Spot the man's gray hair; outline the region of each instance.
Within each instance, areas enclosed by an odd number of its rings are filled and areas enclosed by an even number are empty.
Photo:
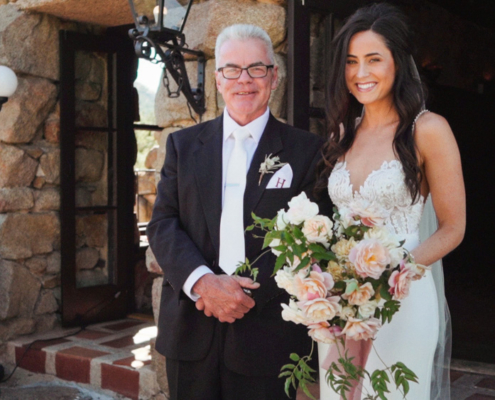
[[[219,68],[220,49],[225,42],[229,40],[242,40],[256,39],[260,40],[264,43],[270,63],[274,64],[275,60],[273,46],[272,42],[268,34],[261,28],[257,26],[248,24],[235,24],[223,29],[217,38],[215,50],[216,68]]]

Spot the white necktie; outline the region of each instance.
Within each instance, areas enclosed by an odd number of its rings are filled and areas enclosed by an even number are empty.
[[[234,273],[239,263],[245,261],[244,221],[243,220],[243,201],[246,184],[247,166],[247,154],[244,144],[245,140],[250,136],[250,132],[244,128],[240,128],[233,132],[233,136],[235,140],[235,144],[228,163],[226,174],[226,183],[224,197],[224,203],[221,216],[220,231],[220,250],[219,265],[226,273],[230,275]]]

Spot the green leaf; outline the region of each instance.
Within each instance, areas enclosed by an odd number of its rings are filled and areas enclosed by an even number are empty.
[[[275,265],[274,272],[273,272],[274,274],[281,268],[286,264],[286,253],[281,253],[277,258]]]
[[[259,268],[252,268],[251,271],[251,276],[253,277],[253,281],[256,281],[257,279],[257,277],[259,272]]]
[[[310,257],[307,256],[303,258],[301,262],[297,267],[295,270],[296,272],[303,269],[308,265],[310,261]]]
[[[291,378],[287,378],[284,385],[284,389],[287,396],[290,398],[290,393],[289,393],[291,382]]]
[[[294,364],[288,364],[284,365],[281,369],[281,371],[286,370],[292,370],[296,367],[295,366]]]
[[[305,239],[305,237],[302,231],[296,226],[295,225],[293,229],[294,237],[297,239],[301,240]]]
[[[296,362],[298,362],[300,360],[300,356],[299,356],[295,353],[291,353],[290,355],[290,359]]]
[[[392,300],[392,296],[388,291],[389,287],[387,283],[386,285],[384,282],[380,288],[380,296],[385,300]]]
[[[252,231],[253,230],[255,226],[253,225],[249,225],[251,226],[246,227],[245,231]]]
[[[307,396],[311,399],[316,400],[316,399],[311,393],[307,387],[305,383],[301,383],[301,387],[303,391],[306,395]]]

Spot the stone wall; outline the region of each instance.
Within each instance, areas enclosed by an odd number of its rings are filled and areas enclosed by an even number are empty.
[[[0,4],[0,64],[8,66],[16,72],[19,82],[18,89],[0,111],[0,363],[3,359],[7,341],[21,335],[49,330],[58,324],[61,295],[60,280],[61,263],[60,248],[60,109],[58,101],[59,59],[59,29],[95,32],[96,28],[62,21],[49,15],[20,12],[14,3],[2,0]],[[78,203],[89,203],[105,197],[100,188],[105,187],[102,173],[105,163],[100,140],[93,134],[77,133],[76,167],[78,180]],[[102,115],[94,112],[94,82],[100,80],[100,86],[104,88],[104,77],[98,75],[102,64],[91,60],[76,60],[89,75],[78,75],[78,116],[81,121],[88,116]],[[100,258],[99,254],[81,257],[78,253],[78,260],[85,269],[92,269],[91,260],[95,260],[95,267]]]

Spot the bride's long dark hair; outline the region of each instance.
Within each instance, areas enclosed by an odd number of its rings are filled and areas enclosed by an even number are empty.
[[[413,65],[412,55],[413,51],[411,32],[404,16],[397,8],[385,3],[379,3],[359,9],[348,19],[332,42],[331,61],[327,91],[327,117],[329,137],[322,150],[323,158],[319,166],[319,176],[317,188],[325,188],[329,175],[336,163],[351,147],[355,139],[356,129],[356,118],[361,116],[363,106],[350,94],[346,84],[345,73],[347,55],[351,38],[357,33],[370,30],[383,38],[387,47],[391,51],[396,67],[396,74],[392,90],[394,106],[400,118],[393,141],[394,152],[402,164],[405,175],[405,181],[414,203],[419,197],[423,175],[419,166],[413,130],[414,119],[423,108],[424,100],[422,84]],[[344,128],[341,133],[341,123]]]

